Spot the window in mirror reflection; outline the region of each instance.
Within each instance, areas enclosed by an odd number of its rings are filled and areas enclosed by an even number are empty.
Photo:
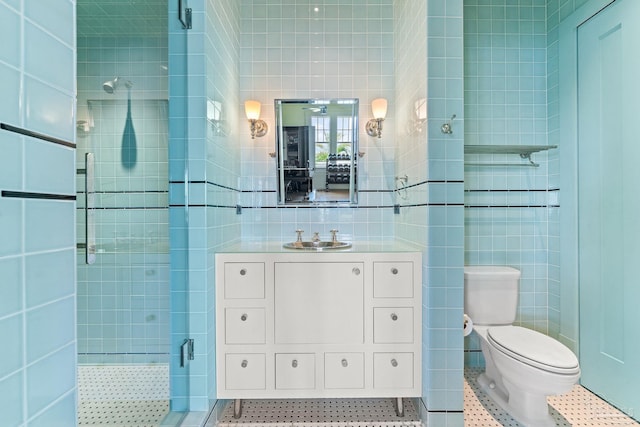
[[[326,203],[345,202],[353,204],[357,203],[357,160],[353,154],[357,152],[358,132],[357,125],[358,99],[332,100],[275,100],[277,133],[276,137],[279,203]]]

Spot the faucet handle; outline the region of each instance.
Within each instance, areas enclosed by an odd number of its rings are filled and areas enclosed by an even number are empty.
[[[302,233],[305,231],[301,229],[296,229],[295,231],[297,234],[297,241],[300,242],[302,241]]]
[[[336,236],[339,230],[335,229],[330,230],[330,232],[332,235],[332,243],[337,243],[337,238]]]

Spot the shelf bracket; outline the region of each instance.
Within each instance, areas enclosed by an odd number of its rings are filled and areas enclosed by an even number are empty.
[[[537,167],[539,167],[539,164],[534,162],[531,158],[532,153],[530,152],[522,152],[524,153],[520,153],[520,157],[529,161],[530,166]]]

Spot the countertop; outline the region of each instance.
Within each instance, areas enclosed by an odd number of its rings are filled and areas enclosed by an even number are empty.
[[[422,251],[421,247],[402,241],[374,241],[352,242],[351,248],[337,249],[313,250],[287,249],[282,246],[286,242],[243,241],[223,246],[215,250],[216,253],[315,253],[319,252],[326,253],[340,253],[344,252],[361,253],[418,252]]]

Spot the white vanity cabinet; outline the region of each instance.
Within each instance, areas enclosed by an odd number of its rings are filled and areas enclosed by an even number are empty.
[[[416,397],[421,395],[421,363],[422,281],[421,252],[293,252],[222,253],[216,254],[216,349],[217,397],[229,399],[262,398],[330,398]]]

